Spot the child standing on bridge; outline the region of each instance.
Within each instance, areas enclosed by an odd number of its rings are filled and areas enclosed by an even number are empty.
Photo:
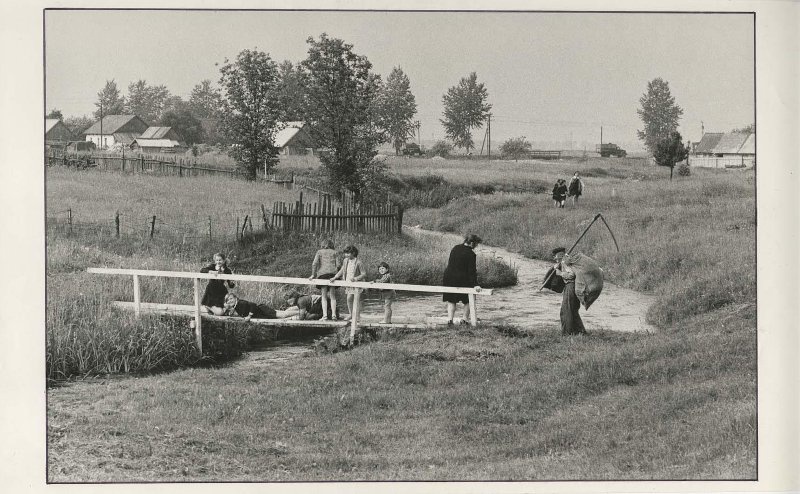
[[[343,251],[345,258],[341,268],[330,280],[342,279],[345,281],[363,281],[366,276],[366,272],[360,259],[358,259],[358,249],[353,245],[348,245]],[[357,292],[358,288],[348,288],[344,289],[347,296],[347,302],[349,315],[347,320],[353,319],[353,305],[354,297]]]
[[[392,304],[395,298],[396,294],[395,290],[390,289],[388,290],[380,290],[380,296],[384,306],[384,318],[382,323],[389,324],[391,323],[392,315]],[[384,262],[380,262],[378,269],[379,277],[372,282],[374,283],[393,283],[392,275],[388,263]]]
[[[327,239],[321,243],[321,247],[316,253],[312,265],[312,273],[309,279],[331,279],[337,272],[339,265],[339,259],[334,247],[333,240]],[[322,320],[329,319],[328,306],[329,302],[331,307],[330,319],[337,320],[337,303],[334,289],[323,285],[318,286],[321,292],[322,314]]]
[[[232,288],[235,286],[234,282],[227,280],[211,279],[208,283],[201,302],[202,307],[208,312],[218,316],[223,314],[224,310],[225,297],[228,292],[228,288]],[[227,259],[225,255],[219,252],[214,254],[213,259],[213,263],[201,268],[200,273],[233,274],[227,265]]]

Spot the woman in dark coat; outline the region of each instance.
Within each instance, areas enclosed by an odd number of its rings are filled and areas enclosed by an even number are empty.
[[[554,259],[557,263],[554,267],[556,276],[563,279],[564,286],[562,294],[562,303],[560,313],[560,317],[562,334],[569,335],[586,333],[586,331],[579,313],[580,303],[575,291],[575,274],[568,264],[564,262],[565,252],[565,248],[561,247],[553,250]]]
[[[576,171],[570,181],[568,187],[568,195],[572,197],[572,203],[574,207],[577,203],[579,197],[583,194],[584,188],[583,183],[579,176],[578,172]]]
[[[216,315],[222,315],[225,300],[225,296],[228,292],[228,288],[232,288],[236,285],[231,281],[216,279],[211,279],[208,283],[201,301],[201,305],[209,312]],[[200,273],[233,274],[227,265],[227,260],[224,254],[220,253],[215,253],[213,257],[214,263],[201,268]]]
[[[448,264],[444,272],[442,285],[454,287],[473,287],[477,290],[481,290],[477,283],[476,255],[473,250],[483,239],[473,234],[466,235],[462,244],[454,246],[450,253]],[[459,293],[443,293],[443,301],[447,303],[448,325],[452,325],[457,302],[462,302],[464,306],[464,317],[461,324],[467,324],[470,319],[470,308],[468,295]]]
[[[552,195],[554,202],[555,207],[563,208],[567,195],[567,187],[565,179],[558,179],[555,184],[553,188]]]

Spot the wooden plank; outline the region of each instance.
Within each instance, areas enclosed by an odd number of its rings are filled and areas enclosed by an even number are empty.
[[[304,285],[319,285],[324,284],[337,287],[349,287],[367,289],[376,287],[371,282],[350,282],[339,280],[332,282],[328,280],[309,280],[305,278],[280,277],[248,275],[189,272],[110,268],[87,268],[87,272],[97,274],[132,275],[178,278],[199,279],[217,279],[239,281],[248,281]],[[471,287],[449,287],[434,285],[419,285],[393,283],[380,285],[382,290],[392,289],[404,291],[432,293],[457,293],[483,295],[493,295],[493,289],[482,289],[478,291]]]

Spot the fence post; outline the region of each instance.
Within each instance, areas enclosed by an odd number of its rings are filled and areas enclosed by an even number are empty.
[[[72,224],[73,224],[72,217],[72,211],[70,207],[67,211],[68,215],[68,233],[71,235],[73,233],[73,229]]]
[[[477,325],[476,304],[476,297],[474,293],[469,293],[468,297],[470,309],[470,322],[473,327]]]
[[[143,172],[144,170],[144,163],[145,159],[143,154],[140,158],[140,172]],[[134,166],[133,172],[135,173],[135,168]]]
[[[115,236],[118,238],[120,235],[120,216],[118,210],[115,214]]]
[[[156,215],[153,215],[151,223],[150,234],[150,239],[152,239],[154,235],[154,231],[156,220]]]
[[[208,219],[208,229],[209,241],[212,241],[212,223],[211,216],[209,216]]]
[[[357,287],[354,295],[353,306],[353,314],[351,314],[351,326],[349,342],[349,346],[353,347],[355,334],[358,328],[358,321],[360,313],[360,295],[362,290]]]
[[[238,241],[239,239],[239,229],[240,225],[239,218],[237,215],[236,222],[236,231],[235,240]]]
[[[402,229],[403,215],[404,211],[402,206],[398,206],[397,219],[397,223],[398,223],[397,227],[397,231],[398,233],[402,233]]]
[[[268,226],[268,222],[266,213],[265,208],[263,204],[261,204],[261,208],[262,214],[263,224],[264,230],[267,230]]]

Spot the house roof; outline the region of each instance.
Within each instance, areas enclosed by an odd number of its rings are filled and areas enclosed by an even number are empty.
[[[739,150],[739,154],[755,154],[755,133],[750,133],[747,138]]]
[[[700,141],[697,145],[695,149],[695,153],[713,153],[714,149],[721,138],[725,134],[721,133],[704,133]]]
[[[115,142],[119,142],[126,145],[131,144],[139,135],[135,133],[125,132],[119,132],[113,134]]]
[[[168,134],[172,127],[161,127],[151,126],[146,129],[141,135],[140,137],[144,139],[159,139],[163,138]]]
[[[44,120],[46,125],[45,128],[45,133],[49,132],[56,125],[61,121],[58,119],[50,119],[48,118]]]
[[[134,140],[139,146],[144,147],[159,147],[164,148],[175,147],[179,147],[181,146],[179,142],[174,140],[168,139],[150,139],[138,137]]]
[[[719,154],[736,154],[743,145],[749,134],[733,132],[723,135],[712,152]]]
[[[279,125],[285,126],[275,134],[275,147],[282,148],[285,146],[299,133],[303,130],[305,123],[300,121],[294,121],[290,122],[279,122]]]
[[[116,133],[121,128],[134,119],[142,120],[138,116],[134,115],[107,115],[102,118],[102,127],[103,135],[110,135]],[[84,134],[100,134],[101,123],[99,120],[90,127],[84,131]]]

